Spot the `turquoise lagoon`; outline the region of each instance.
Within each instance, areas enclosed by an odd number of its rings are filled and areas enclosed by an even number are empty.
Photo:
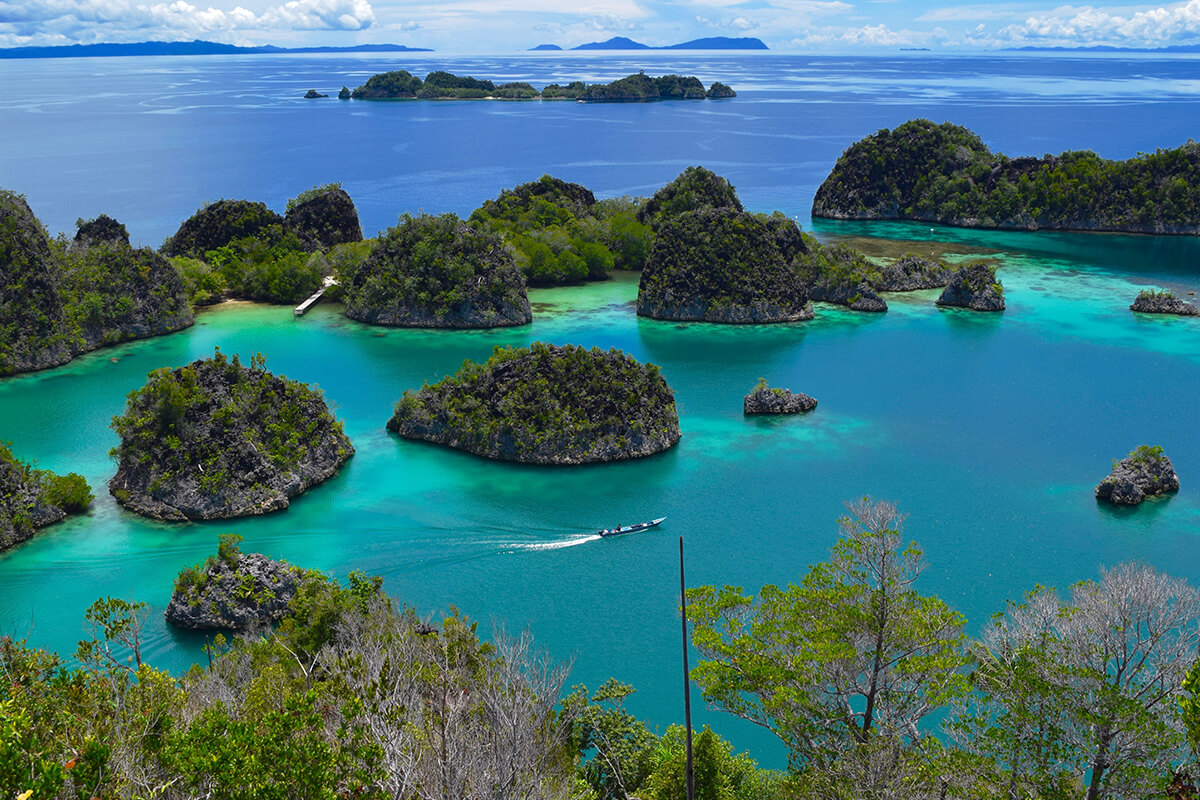
[[[639,689],[631,708],[659,728],[681,719],[676,537],[687,543],[688,583],[783,584],[829,553],[845,501],[865,494],[897,502],[929,563],[920,585],[964,613],[976,633],[991,614],[1037,584],[1061,586],[1097,576],[1100,566],[1135,559],[1200,582],[1200,322],[1133,315],[1127,306],[1143,286],[1197,289],[1200,241],[1190,238],[976,232],[918,225],[817,222],[815,233],[878,253],[927,248],[996,260],[1009,304],[1003,315],[936,309],[936,291],[887,296],[890,312],[872,316],[821,305],[811,323],[745,327],[665,323],[635,316],[636,275],[579,287],[532,291],[533,325],[489,333],[382,330],[351,322],[332,304],[293,320],[290,308],[233,303],[202,311],[191,330],[93,353],[59,369],[0,381],[0,437],[44,468],[84,473],[98,495],[92,510],[0,555],[0,631],[70,655],[88,604],[107,594],[149,603],[147,648],[150,661],[179,673],[201,657],[202,638],[170,630],[161,619],[176,573],[214,551],[218,533],[239,532],[248,548],[341,577],[355,569],[382,576],[390,594],[432,616],[455,606],[490,630],[528,626],[554,658],[575,660],[570,681],[594,687],[612,675]],[[468,211],[500,188],[549,171],[609,194],[649,191],[692,162],[731,173],[749,207],[800,215],[838,152],[861,133],[914,116],[946,118],[991,131],[1011,153],[1091,146],[1112,156],[1179,142],[1196,105],[1187,62],[1026,59],[923,61],[744,57],[709,75],[746,91],[736,104],[631,106],[406,104],[350,109],[360,124],[410,126],[412,138],[509,135],[514,158],[448,163],[440,173],[410,155],[384,161],[375,191],[363,176],[397,139],[376,138],[332,161],[292,161],[270,146],[302,115],[341,114],[343,107],[276,100],[240,104],[212,88],[273,67],[255,91],[287,98],[333,68],[378,71],[376,63],[311,60],[128,60],[104,65],[115,100],[78,99],[67,92],[67,64],[0,65],[0,70],[35,82],[30,100],[0,100],[12,150],[0,158],[0,185],[24,191],[54,231],[75,217],[110,210],[141,240],[156,242],[203,200],[222,195],[262,198],[277,206],[302,189],[344,173],[370,233],[404,210]],[[229,522],[167,526],[120,511],[103,486],[112,473],[110,420],[150,370],[210,355],[216,347],[244,358],[261,351],[271,370],[321,386],[358,450],[343,472],[273,516]],[[621,349],[659,365],[676,394],[684,437],[673,451],[635,462],[574,468],[536,468],[498,463],[388,435],[383,427],[398,397],[502,346],[537,340]],[[1142,443],[1164,445],[1184,482],[1179,494],[1129,511],[1099,506],[1091,492],[1112,461]],[[427,63],[505,80],[574,74],[600,78],[629,72],[630,62],[595,58],[564,62],[529,59]],[[744,419],[740,401],[760,376],[820,399],[816,412],[791,419]],[[123,185],[112,180],[119,135],[145,124],[148,156],[179,171],[138,167]],[[771,765],[783,759],[767,737],[716,711],[700,718]],[[175,71],[205,87],[182,101],[119,101]],[[58,114],[81,128],[54,134],[92,158],[54,169],[43,137]],[[609,541],[590,535],[597,528],[666,515],[667,523],[654,531]],[[597,167],[570,140],[592,131],[599,115],[612,136],[595,142]],[[540,151],[521,142],[540,116],[553,122]],[[225,171],[216,168],[229,141],[248,149]],[[681,59],[647,67],[695,72],[696,63]],[[312,128],[332,146],[339,125]],[[1152,126],[1116,125],[1135,111]],[[37,181],[19,154],[30,155],[45,179]],[[1150,98],[1138,70],[1163,90]],[[1036,131],[1020,121],[1058,119]]]

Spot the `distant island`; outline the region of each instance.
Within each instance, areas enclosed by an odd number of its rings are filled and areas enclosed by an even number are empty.
[[[1173,45],[1157,48],[1144,48],[1120,47],[1109,45],[1078,46],[1074,47],[1054,46],[1040,46],[1030,45],[1014,48],[1004,48],[1004,51],[1015,52],[1072,52],[1095,53],[1200,53],[1200,45],[1193,44],[1191,45]]]
[[[715,81],[708,89],[694,76],[667,75],[652,77],[640,72],[606,84],[586,84],[582,81],[574,81],[565,86],[550,83],[540,91],[527,82],[512,82],[497,84],[490,80],[458,75],[439,70],[428,73],[424,80],[403,69],[372,75],[366,83],[352,91],[345,87],[338,93],[339,99],[373,100],[450,99],[498,99],[502,100],[561,99],[600,102],[645,101],[676,99],[719,99],[736,97],[734,89]],[[310,90],[304,97],[310,97],[316,90]]]
[[[1063,230],[1200,235],[1200,144],[1193,142],[1120,161],[1105,159],[1086,149],[1053,155],[1011,158],[991,151],[975,133],[961,126],[918,119],[864,138],[846,149],[815,194],[811,215],[822,218],[866,220],[912,220],[964,227],[1027,230]]]
[[[195,40],[190,42],[170,42],[152,41],[133,43],[103,43],[83,45],[79,44],[58,46],[31,46],[0,49],[0,57],[9,59],[28,58],[122,57],[127,56],[191,56],[195,55],[313,53],[397,52],[433,52],[427,48],[418,48],[392,44],[365,44],[342,47],[300,47],[290,48],[271,45],[257,46],[240,46],[201,40]]]
[[[736,50],[768,50],[768,46],[759,39],[752,37],[707,37],[676,44],[656,47],[632,40],[626,37],[616,36],[602,42],[585,43],[569,49],[574,50]],[[565,49],[555,44],[541,44],[529,50],[534,51],[557,51]]]

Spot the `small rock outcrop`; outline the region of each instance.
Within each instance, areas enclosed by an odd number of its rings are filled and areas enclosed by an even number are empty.
[[[1112,472],[1099,483],[1095,490],[1095,498],[1119,505],[1137,505],[1148,497],[1178,491],[1180,485],[1178,477],[1169,458],[1165,454],[1162,447],[1142,445],[1129,453],[1127,457],[1118,461],[1114,460]]]
[[[347,100],[351,99],[352,95],[351,90],[344,85],[338,93],[338,99],[343,100]]]
[[[994,267],[982,262],[976,262],[957,270],[936,302],[937,306],[950,307],[961,307],[979,311],[1001,311],[1005,309],[1003,285],[997,280]]]
[[[82,477],[73,473],[61,477],[45,470],[37,470],[15,458],[10,450],[0,442],[0,552],[31,538],[38,529],[62,520],[68,515],[85,511],[93,499],[90,489]]]
[[[370,324],[400,327],[468,329],[514,326],[530,323],[532,316],[523,276],[497,236],[473,228],[451,213],[435,217],[428,215],[402,217],[400,223],[380,236],[370,256],[342,282],[346,316]]]
[[[229,534],[222,536],[218,555],[209,557],[205,562],[182,571],[176,580],[172,597],[165,613],[166,620],[175,626],[190,630],[246,631],[272,624],[287,615],[290,603],[306,574],[303,570],[257,553],[242,554],[236,544],[242,537]]]
[[[355,204],[348,194],[338,184],[331,184],[306,191],[288,202],[284,224],[312,248],[327,249],[339,244],[363,241],[361,227]]]
[[[128,232],[125,226],[107,215],[102,214],[92,220],[80,222],[72,244],[73,247],[88,247],[99,244],[130,246],[130,240]]]
[[[540,464],[571,465],[622,460],[651,455],[672,447],[681,436],[673,393],[654,364],[642,364],[618,350],[603,351],[568,345],[561,347],[537,342],[529,348],[513,349],[498,348],[484,365],[467,362],[457,374],[415,392],[405,392],[386,428],[404,437],[438,443],[493,459]]]
[[[310,89],[303,95],[304,99],[315,99],[326,98],[330,95],[321,93],[314,89]]]
[[[202,208],[182,223],[179,229],[162,244],[161,251],[165,256],[186,256],[203,260],[208,251],[217,249],[236,240],[255,236],[268,227],[274,225],[282,226],[285,219],[261,202],[223,199]]]
[[[1132,311],[1144,313],[1169,314],[1183,316],[1195,316],[1200,315],[1200,308],[1193,304],[1177,297],[1168,291],[1161,291],[1141,290],[1130,307]]]
[[[637,314],[663,320],[690,320],[739,324],[782,322],[812,319],[813,313],[806,287],[780,248],[777,226],[738,209],[709,207],[679,213],[666,219],[659,229],[639,282]]]
[[[745,415],[787,414],[804,413],[815,409],[818,403],[816,399],[802,393],[794,393],[787,389],[768,387],[765,380],[761,380],[754,390],[744,398],[743,409]]]
[[[218,351],[214,356],[179,368],[154,370],[145,386],[129,394],[125,413],[112,421],[121,441],[115,451],[120,465],[108,488],[121,505],[143,516],[163,520],[200,520],[259,515],[287,508],[291,498],[334,475],[355,450],[330,412],[319,390],[269,373],[261,356],[254,356],[249,367],[243,366],[236,355],[231,361]]]
[[[911,254],[906,255],[879,269],[879,277],[874,286],[878,291],[893,292],[903,292],[944,287],[948,285],[954,272],[952,268],[940,261]]]

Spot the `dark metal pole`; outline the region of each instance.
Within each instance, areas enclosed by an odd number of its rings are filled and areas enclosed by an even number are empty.
[[[680,564],[680,581],[682,620],[684,695],[686,739],[686,800],[694,800],[694,776],[691,715],[690,710],[690,692],[688,654],[688,638],[686,604],[686,594],[684,574],[684,559],[683,536],[679,537]]]

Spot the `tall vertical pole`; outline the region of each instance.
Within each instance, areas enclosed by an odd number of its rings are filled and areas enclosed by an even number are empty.
[[[683,661],[686,744],[686,800],[694,800],[694,776],[691,715],[690,710],[690,694],[688,648],[688,638],[686,604],[686,594],[684,572],[684,559],[683,536],[679,537],[680,565],[680,579]]]

